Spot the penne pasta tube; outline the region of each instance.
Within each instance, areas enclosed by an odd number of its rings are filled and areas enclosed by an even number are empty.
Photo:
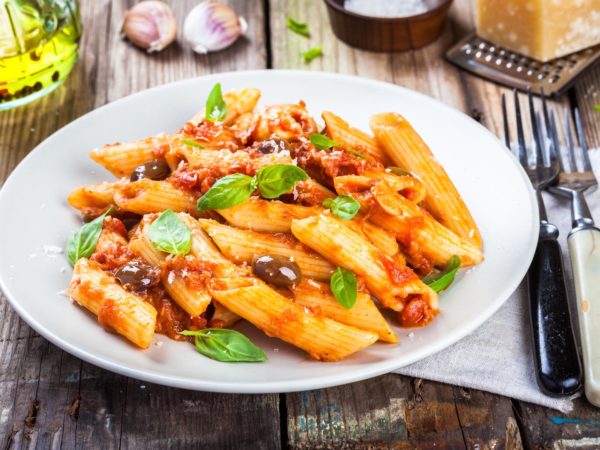
[[[341,222],[324,214],[309,218],[294,220],[292,224],[292,232],[296,238],[316,251],[329,259],[337,265],[345,268],[364,278],[367,286],[383,306],[399,312],[403,311],[405,303],[409,304],[414,301],[419,301],[427,309],[422,311],[423,325],[437,314],[437,294],[420,280],[410,268],[401,265],[394,259],[385,254]]]
[[[85,216],[96,217],[101,214],[114,204],[113,199],[114,194],[117,188],[125,183],[122,179],[120,181],[112,183],[108,182],[104,182],[91,185],[81,186],[72,191],[67,200],[71,206],[81,211]]]
[[[385,172],[366,171],[363,175],[369,178],[384,180],[392,189],[414,203],[421,203],[426,197],[427,193],[425,187],[416,177],[409,175],[400,176],[390,172],[389,173],[387,168]]]
[[[374,343],[378,338],[378,334],[348,326],[330,319],[312,314],[299,304],[294,303],[259,280],[252,278],[239,278],[233,279],[221,278],[213,280],[211,292],[218,302],[224,305],[231,311],[247,320],[270,336],[274,336],[306,351],[315,359],[326,361],[338,361]]]
[[[342,148],[351,148],[357,151],[366,153],[378,161],[386,164],[389,160],[387,155],[372,136],[356,128],[352,127],[344,120],[331,112],[323,112],[322,117],[326,126],[327,134],[336,142],[340,144]]]
[[[164,159],[164,155],[168,151],[173,135],[165,134],[161,134],[154,137],[149,138],[124,144],[116,144],[108,145],[102,148],[92,150],[89,154],[93,160],[107,169],[117,178],[129,177],[135,168],[140,165],[153,160]]]
[[[341,323],[378,334],[380,340],[392,343],[396,343],[398,339],[396,334],[391,328],[368,294],[363,292],[358,293],[356,302],[352,309],[346,309],[334,298],[328,285],[310,280],[304,280],[292,288],[295,302],[308,308],[316,314],[320,314]]]
[[[95,263],[83,257],[75,265],[73,276],[69,285],[68,292],[71,298],[97,316],[99,323],[106,328],[110,329],[123,336],[139,347],[145,349],[149,347],[155,329],[157,312],[155,308],[138,296],[126,290],[110,275],[106,273]]]
[[[180,146],[174,146],[171,151],[167,154],[167,161],[174,170],[182,160],[186,161],[191,168],[205,168],[209,169],[214,173],[228,174],[236,171],[250,175],[254,175],[260,168],[270,165],[277,164],[291,164],[292,160],[289,153],[251,154],[246,151],[231,151],[227,149],[218,150],[201,148],[185,145]]]
[[[229,91],[222,96],[227,108],[227,113],[225,117],[222,121],[223,124],[228,125],[234,122],[241,115],[251,111],[254,109],[260,98],[261,94],[260,90],[255,88],[243,88]],[[205,109],[203,109],[190,120],[191,124],[197,125],[204,121],[206,113]]]
[[[147,179],[142,179],[137,181],[124,184],[116,189],[114,196],[114,201],[120,209],[142,215],[150,213],[158,213],[170,209],[177,212],[188,212],[192,214],[198,214],[195,197],[190,193],[174,186],[167,181],[158,181]]]
[[[132,251],[154,267],[161,268],[161,281],[169,296],[191,317],[196,317],[203,313],[211,302],[211,297],[206,287],[205,266],[192,258],[174,258],[154,248],[147,235],[149,226],[154,218],[146,215],[131,238],[128,246]]]
[[[404,117],[395,113],[385,113],[372,116],[370,125],[374,135],[393,161],[401,168],[409,171],[418,177],[425,187],[427,194],[423,204],[429,212],[442,224],[462,238],[471,242],[476,246],[481,248],[482,240],[477,225],[463,200],[441,164],[437,160],[427,145]]]
[[[208,323],[208,328],[230,328],[241,319],[238,315],[230,311],[226,307],[213,300],[214,312]]]
[[[255,232],[255,231],[237,229],[211,220],[199,220],[202,227],[212,239],[227,258],[237,263],[251,264],[256,257],[269,254],[285,256],[291,259],[298,264],[304,277],[325,281],[328,281],[335,267],[321,256],[297,241],[292,235],[280,233],[276,234]]]
[[[338,192],[351,193],[363,206],[368,212],[370,220],[377,225],[393,233],[409,256],[416,260],[423,257],[439,268],[443,268],[454,254],[461,259],[461,266],[469,266],[477,264],[484,258],[480,249],[469,241],[460,237],[434,219],[418,206],[396,193],[385,182],[369,180],[363,177],[347,176],[336,178],[336,188]]]
[[[314,206],[306,206],[284,203],[280,201],[269,201],[254,197],[251,198],[239,205],[225,209],[217,210],[217,212],[231,224],[237,227],[256,231],[276,233],[281,232],[289,232],[292,219],[309,217],[321,213],[324,209]]]

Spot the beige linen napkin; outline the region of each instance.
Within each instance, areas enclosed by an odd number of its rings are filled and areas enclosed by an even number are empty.
[[[526,283],[522,283],[495,315],[474,332],[449,348],[428,358],[398,370],[397,373],[490,392],[567,412],[573,408],[572,400],[552,398],[541,393],[536,383],[533,359],[532,339],[529,325]],[[547,194],[543,194],[550,222],[559,228],[568,289],[574,299],[570,263],[566,239],[571,228],[570,201]],[[585,195],[597,225],[600,224],[600,189]],[[589,154],[596,176],[600,178],[600,149],[592,149]],[[572,308],[572,312],[576,315],[576,310]]]

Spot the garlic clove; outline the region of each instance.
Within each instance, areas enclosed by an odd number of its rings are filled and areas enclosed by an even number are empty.
[[[174,15],[170,7],[162,1],[148,0],[138,3],[125,14],[122,29],[122,33],[133,43],[139,47],[147,50],[147,52],[161,51],[175,40],[177,27]]]
[[[221,50],[231,45],[242,35],[246,32],[248,25],[244,18],[238,16],[236,12],[229,6],[212,0],[208,0],[199,4],[189,12],[185,20],[183,30],[184,38],[191,46],[196,53],[204,54],[215,51]]]

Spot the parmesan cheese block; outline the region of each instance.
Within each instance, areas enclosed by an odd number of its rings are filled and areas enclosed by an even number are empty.
[[[479,36],[494,43],[531,58],[544,62],[575,52],[600,42],[600,0],[478,0],[477,17],[477,31]]]

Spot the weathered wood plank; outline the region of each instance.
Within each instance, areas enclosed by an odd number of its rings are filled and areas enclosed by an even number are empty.
[[[198,393],[149,385],[148,391],[139,390],[139,383],[82,362],[56,348],[35,333],[17,317],[4,298],[0,295],[0,448],[119,448],[123,445],[132,448],[149,448],[160,444],[184,447],[206,443],[207,447],[216,447],[222,442],[247,444],[247,448],[276,448],[280,446],[278,396],[234,396]],[[148,55],[119,38],[119,31],[124,11],[136,2],[120,0],[101,0],[93,2],[80,2],[84,32],[81,44],[79,61],[64,84],[45,98],[26,106],[0,113],[0,184],[4,181],[21,159],[44,138],[89,110],[134,92],[165,83],[213,72],[262,68],[266,66],[264,11],[262,2],[238,0],[230,2],[250,23],[247,36],[225,51],[207,56],[196,55],[185,45],[178,43],[159,54]],[[197,1],[170,1],[181,28],[185,16]],[[208,419],[214,411],[219,411],[213,420]],[[180,29],[177,41],[183,42]]]
[[[266,395],[230,395],[178,390],[130,379],[127,385],[127,398],[122,425],[124,431],[121,438],[121,447],[134,449],[157,448],[184,449],[199,445],[204,449],[270,449],[278,447],[281,443],[278,408],[272,406],[278,404],[279,398],[278,394]],[[165,408],[165,413],[158,413],[157,408]]]

